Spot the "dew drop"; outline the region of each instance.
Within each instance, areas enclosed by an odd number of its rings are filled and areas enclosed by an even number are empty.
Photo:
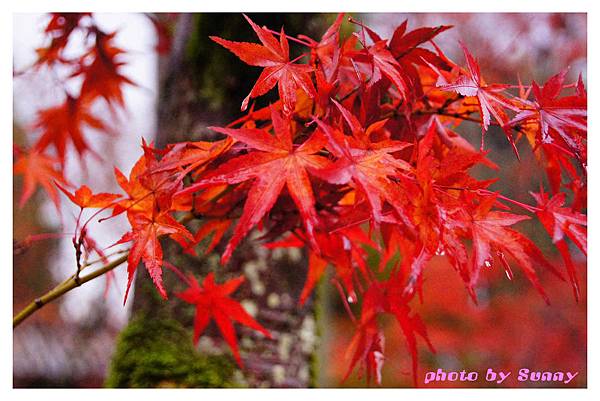
[[[444,256],[445,254],[445,250],[443,246],[443,245],[440,244],[437,249],[435,253],[436,255],[440,256]]]
[[[485,260],[484,263],[485,266],[489,268],[493,265],[492,264],[490,260]]]
[[[348,303],[352,304],[356,302],[356,296],[352,295],[348,295],[347,299]]]

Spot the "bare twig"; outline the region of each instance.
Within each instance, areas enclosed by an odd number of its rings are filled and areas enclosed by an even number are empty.
[[[77,272],[40,297],[35,299],[17,314],[13,317],[13,328],[17,327],[19,324],[45,305],[87,282],[105,274],[127,261],[129,251],[125,250],[116,252],[113,254],[123,253],[123,255],[111,262],[84,276],[80,274],[84,269],[98,261],[91,262],[78,267]],[[195,218],[192,213],[186,213],[178,218],[177,221],[183,224]]]
[[[22,310],[13,317],[13,329],[15,328],[26,319],[47,304],[60,297],[71,290],[112,270],[127,261],[128,253],[120,257],[89,274],[84,276],[73,275],[40,297],[34,300]]]

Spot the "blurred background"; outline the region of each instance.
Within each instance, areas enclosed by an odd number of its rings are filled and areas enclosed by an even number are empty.
[[[435,257],[425,273],[423,303],[413,303],[424,319],[437,354],[421,348],[419,375],[438,368],[484,372],[488,367],[516,372],[521,367],[540,370],[581,372],[569,386],[586,386],[586,259],[577,260],[581,272],[582,300],[575,304],[570,286],[542,273],[541,278],[553,304],[547,307],[535,290],[518,275],[512,282],[508,280],[501,269],[490,269],[483,275],[479,290],[480,305],[476,306],[470,301],[460,279],[442,257]],[[455,25],[435,40],[449,57],[460,64],[463,59],[457,42],[461,39],[478,59],[486,81],[518,84],[519,77],[527,85],[532,79],[540,83],[568,66],[568,82],[575,81],[580,72],[586,81],[586,14],[356,14],[383,37],[389,37],[397,25],[408,18],[409,30],[422,26]],[[118,333],[127,322],[130,306],[121,304],[126,281],[124,269],[116,269],[116,278],[109,283],[104,279],[94,281],[47,306],[14,331],[13,371],[15,387],[97,387],[103,384]],[[126,111],[113,115],[99,107],[97,114],[108,116],[114,136],[89,135],[91,146],[103,159],[88,158],[84,169],[75,156],[67,160],[68,179],[77,184],[93,182],[94,191],[116,191],[110,164],[127,173],[140,154],[139,145],[142,137],[149,141],[155,137],[159,61],[154,49],[157,43],[156,31],[147,17],[139,14],[95,14],[97,23],[107,31],[118,30],[116,44],[127,51],[123,73],[138,85],[125,87]],[[35,242],[15,254],[13,270],[14,310],[18,310],[73,272],[74,254],[70,240],[76,210],[64,201],[60,216],[42,194],[38,193],[23,209],[13,208],[14,240],[22,244],[30,234],[49,234],[50,239]],[[44,44],[43,30],[48,20],[48,16],[35,14],[14,14],[14,143],[25,144],[37,110],[55,104],[57,89],[51,75],[23,73],[36,59],[35,49]],[[341,384],[347,364],[341,357],[350,340],[351,325],[337,297],[325,287],[323,325],[318,362],[318,384],[323,387],[364,386],[364,382],[354,374]],[[502,176],[496,186],[515,199],[531,202],[527,191],[537,186],[542,178],[536,174],[535,160],[523,149],[521,162],[517,162],[501,133],[492,131],[486,137],[491,159],[502,167]],[[386,360],[382,385],[392,387],[412,386],[410,362],[404,339],[391,321],[386,323]],[[101,224],[93,226],[94,239],[104,246],[115,242],[127,226],[123,219],[105,227]],[[522,225],[558,267],[562,262],[545,233],[537,226]],[[466,124],[462,131],[467,139],[478,145],[481,132],[479,126]],[[21,182],[16,179],[12,198],[17,201],[21,190]],[[214,76],[215,86],[227,77]],[[515,386],[516,382],[508,380],[504,385]]]

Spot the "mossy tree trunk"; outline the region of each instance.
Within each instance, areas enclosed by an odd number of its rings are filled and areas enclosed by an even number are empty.
[[[307,262],[304,254],[296,250],[267,251],[250,238],[239,246],[227,266],[219,266],[219,248],[211,255],[196,257],[184,255],[176,245],[165,243],[165,258],[183,270],[202,276],[213,270],[218,281],[243,273],[248,280],[235,294],[250,313],[273,334],[273,340],[266,339],[262,335],[238,326],[237,331],[245,367],[242,372],[230,369],[232,358],[215,327],[210,326],[202,337],[196,355],[190,360],[188,345],[174,346],[174,342],[184,341],[182,334],[158,334],[156,330],[178,331],[177,322],[191,331],[194,309],[174,299],[173,293],[182,288],[176,277],[168,271],[164,271],[165,286],[170,289],[170,299],[166,302],[161,299],[143,269],[139,269],[140,277],[136,280],[131,327],[126,328],[119,341],[107,385],[120,387],[137,386],[224,386],[239,385],[253,387],[308,387],[315,384],[314,359],[317,336],[315,310],[312,300],[301,308],[297,301],[306,274]],[[207,126],[224,124],[239,115],[240,104],[251,88],[259,73],[259,69],[248,66],[209,39],[209,35],[217,35],[231,40],[255,42],[254,33],[240,14],[181,14],[174,26],[172,50],[160,60],[157,147],[180,141],[207,139],[211,134]],[[256,23],[278,29],[284,24],[287,33],[321,34],[328,17],[302,14],[263,14],[250,16]],[[208,380],[214,373],[200,371],[217,368],[222,376],[219,380]],[[223,360],[206,359],[208,354]],[[150,336],[142,342],[137,336]],[[190,368],[189,376],[180,370]],[[269,98],[261,100],[268,105]]]

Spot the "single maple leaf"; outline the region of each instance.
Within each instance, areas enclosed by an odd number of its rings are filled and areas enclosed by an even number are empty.
[[[161,245],[158,238],[164,235],[168,235],[172,236],[177,235],[186,239],[192,242],[193,237],[185,227],[167,213],[163,213],[149,217],[141,213],[128,214],[132,230],[124,235],[115,245],[133,241],[128,257],[128,279],[127,288],[124,299],[125,304],[131,284],[133,280],[134,274],[140,262],[143,261],[145,266],[161,296],[166,299],[168,295],[162,284],[162,276],[163,254]]]
[[[367,86],[370,87],[377,83],[384,77],[394,84],[399,91],[403,99],[406,99],[407,93],[407,85],[403,75],[402,67],[391,53],[387,45],[386,41],[377,37],[374,44],[370,46],[365,46],[362,50],[354,52],[350,57],[358,63],[366,64],[370,70],[369,81]],[[362,43],[365,43],[363,38]]]
[[[310,45],[311,49],[312,61],[314,62],[317,57],[324,66],[326,71],[331,69],[329,67],[335,64],[335,54],[339,49],[340,27],[344,20],[344,13],[339,13],[335,20],[322,36],[319,42],[316,41],[304,35],[299,35],[298,38],[306,41]]]
[[[83,185],[73,193],[69,192],[68,190],[58,183],[56,183],[60,190],[75,204],[82,208],[105,208],[111,205],[117,199],[121,197],[121,195],[108,193],[103,193],[93,194],[89,186]]]
[[[243,15],[252,27],[262,44],[242,42],[235,42],[212,36],[210,38],[233,53],[246,63],[253,66],[265,67],[250,93],[243,101],[241,109],[246,109],[250,99],[263,95],[278,84],[279,96],[283,103],[284,113],[288,114],[293,112],[296,101],[296,90],[301,89],[312,98],[317,95],[311,77],[312,67],[304,64],[296,64],[289,59],[289,46],[287,38],[282,27],[279,42],[271,32],[258,26],[249,17]]]
[[[328,160],[316,154],[323,148],[323,142],[319,136],[313,135],[297,148],[292,141],[291,122],[282,118],[277,111],[272,109],[272,119],[275,136],[264,130],[244,128],[237,129],[210,127],[215,130],[247,144],[253,151],[225,162],[198,182],[182,190],[178,194],[188,194],[210,185],[226,183],[236,184],[253,179],[243,211],[232,237],[222,256],[222,264],[227,262],[236,246],[252,227],[256,225],[273,206],[285,185],[300,213],[307,233],[314,247],[318,248],[314,239],[314,230],[318,223],[314,196],[307,170],[324,169],[328,164]]]
[[[393,298],[388,297],[389,308],[389,313],[393,314],[395,317],[407,342],[408,349],[411,356],[413,381],[414,385],[418,387],[418,366],[417,343],[417,335],[424,339],[431,352],[435,353],[435,350],[428,337],[425,325],[418,314],[410,314],[410,310],[408,306],[404,304],[397,304],[393,302]]]
[[[349,362],[347,371],[342,381],[347,380],[357,364],[360,362],[362,366],[361,370],[365,372],[367,385],[374,379],[377,385],[381,385],[382,376],[381,372],[385,359],[384,352],[385,338],[383,332],[377,325],[375,319],[371,319],[359,325],[346,351],[346,358]]]
[[[519,156],[509,124],[509,118],[505,110],[506,108],[516,111],[520,110],[508,99],[501,93],[509,86],[497,84],[486,84],[481,75],[479,65],[472,55],[463,43],[460,44],[463,50],[467,65],[466,73],[461,74],[454,82],[448,83],[438,68],[429,63],[427,64],[438,73],[439,77],[437,86],[445,90],[451,90],[468,97],[476,97],[482,121],[482,132],[481,149],[483,152],[484,146],[484,135],[488,129],[493,116],[503,130],[517,157]]]
[[[188,282],[189,288],[175,295],[182,300],[196,306],[196,311],[194,323],[194,343],[197,344],[200,336],[211,320],[214,320],[225,340],[231,349],[239,367],[243,366],[238,348],[235,330],[231,321],[241,324],[259,332],[268,338],[272,338],[271,334],[250,315],[244,309],[239,303],[229,297],[245,281],[243,276],[231,279],[220,285],[215,283],[214,273],[210,272],[205,278],[201,286],[191,273]]]
[[[471,230],[473,242],[473,284],[476,284],[481,267],[491,267],[494,259],[493,250],[500,260],[510,279],[513,275],[505,256],[510,255],[521,268],[528,279],[542,296],[548,304],[549,300],[538,278],[534,265],[541,265],[553,273],[559,278],[564,280],[561,274],[544,257],[542,253],[532,241],[519,232],[508,227],[525,220],[529,220],[528,216],[520,215],[499,211],[490,210],[496,201],[496,196],[484,197],[473,213],[472,218]]]
[[[23,189],[18,206],[22,208],[35,192],[38,186],[41,186],[58,209],[60,205],[60,201],[57,190],[55,186],[56,182],[67,184],[67,182],[63,176],[62,172],[58,169],[59,161],[47,155],[36,149],[26,152],[18,151],[16,156],[17,160],[13,166],[13,174],[23,176]]]
[[[587,122],[587,95],[583,85],[582,77],[580,75],[576,88],[576,95],[558,97],[562,91],[567,69],[550,78],[541,88],[534,80],[532,84],[532,91],[535,97],[535,102],[522,101],[526,108],[522,110],[510,121],[510,125],[522,124],[530,122],[537,123],[537,142],[543,144],[551,143],[560,138],[577,157],[583,164],[587,162],[586,156]]]
[[[405,142],[390,140],[375,142],[370,142],[369,137],[372,132],[383,127],[387,120],[379,121],[371,125],[365,130],[354,116],[340,104],[334,101],[352,131],[352,136],[347,136],[341,131],[317,119],[316,122],[328,140],[328,147],[338,160],[329,167],[319,170],[318,175],[330,183],[341,185],[351,182],[366,196],[370,205],[374,221],[378,223],[382,221],[382,198],[395,206],[395,193],[394,186],[389,177],[398,175],[399,171],[412,169],[410,165],[402,159],[397,159],[391,154],[413,145]]]
[[[407,32],[407,20],[397,27],[393,34],[388,46],[390,51],[401,67],[403,78],[413,97],[420,98],[423,94],[420,71],[414,66],[424,66],[428,63],[434,65],[438,68],[444,70],[449,70],[450,67],[445,58],[425,48],[419,47],[422,44],[432,40],[437,35],[453,27],[451,26],[423,27]]]
[[[406,20],[396,28],[390,40],[389,47],[395,58],[399,59],[414,55],[412,54],[417,51],[421,56],[421,51],[426,49],[417,48],[419,45],[428,42],[441,33],[453,27],[442,25],[435,27],[423,27],[407,32],[408,21]],[[415,63],[423,63],[415,58],[416,59],[412,60]],[[431,52],[436,59],[440,57]]]
[[[358,362],[362,363],[367,374],[368,382],[371,377],[375,377],[377,384],[381,384],[381,370],[383,366],[384,358],[383,352],[384,344],[383,333],[377,323],[378,316],[385,314],[393,315],[406,339],[412,362],[413,381],[416,387],[418,382],[417,377],[418,365],[416,336],[420,335],[424,339],[431,351],[436,352],[429,339],[423,322],[417,314],[410,314],[410,309],[407,303],[409,299],[405,296],[403,291],[404,281],[401,274],[394,274],[387,280],[371,283],[364,293],[357,330],[347,351],[347,355],[351,355],[349,367],[344,380],[347,378]]]
[[[61,162],[64,163],[68,143],[73,144],[77,152],[81,157],[86,151],[90,151],[89,146],[84,137],[84,128],[87,127],[100,131],[106,130],[103,122],[93,115],[90,108],[91,104],[88,99],[75,98],[68,95],[62,104],[38,111],[37,119],[33,128],[41,130],[41,135],[35,146],[38,150],[43,151],[50,146],[54,147]]]
[[[587,221],[587,216],[564,206],[566,199],[566,193],[559,193],[550,198],[545,192],[541,191],[540,193],[530,193],[534,198],[542,210],[535,213],[542,219],[548,223],[543,225],[547,226],[549,234],[552,236],[553,243],[562,240],[566,236],[587,256]]]
[[[570,251],[565,239],[565,235],[572,240],[581,251],[587,256],[587,217],[576,211],[563,206],[567,196],[563,193],[559,193],[550,198],[543,190],[538,193],[530,192],[541,209],[535,213],[547,232],[551,235],[553,242],[561,254],[565,262],[567,273],[571,282],[576,300],[579,300],[580,294],[577,271],[571,257]]]
[[[107,34],[96,28],[92,31],[96,34],[95,44],[83,57],[78,69],[72,75],[73,77],[82,75],[84,79],[79,97],[94,100],[99,97],[103,97],[111,108],[115,105],[122,107],[124,106],[123,92],[122,86],[126,84],[134,86],[137,85],[128,78],[121,74],[118,70],[126,63],[117,59],[126,52],[114,45],[115,38],[117,31]]]

